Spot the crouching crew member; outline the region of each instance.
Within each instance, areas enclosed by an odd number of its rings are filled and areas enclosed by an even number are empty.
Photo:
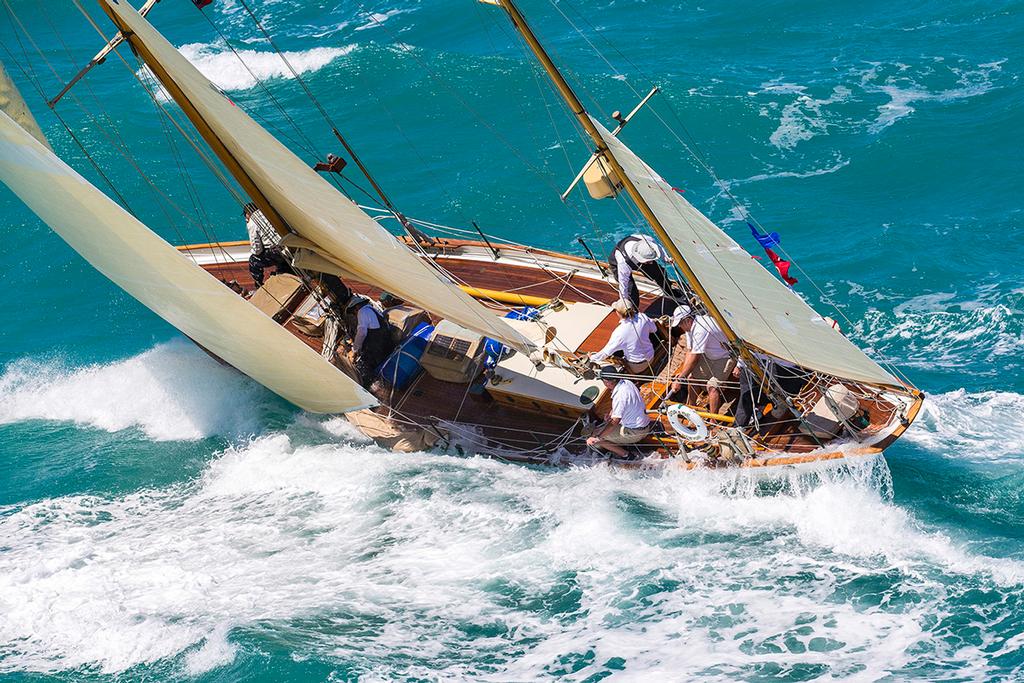
[[[708,315],[696,315],[690,306],[680,305],[673,313],[671,322],[674,329],[685,335],[688,352],[671,388],[670,395],[680,391],[685,380],[687,386],[686,403],[694,405],[700,389],[706,389],[708,397],[708,407],[710,412],[717,413],[722,404],[721,382],[725,381],[732,371],[733,367],[727,338],[713,318]]]
[[[608,421],[598,434],[587,439],[587,446],[604,449],[620,457],[625,457],[628,453],[622,446],[639,442],[651,432],[651,420],[647,413],[643,399],[636,384],[627,379],[618,379],[616,375],[618,371],[614,366],[606,365],[601,368],[600,376],[604,384],[612,393],[612,405]]]
[[[619,322],[605,347],[590,356],[591,361],[602,363],[614,355],[621,355],[628,372],[634,375],[647,375],[651,373],[650,363],[653,359],[655,352],[650,335],[657,332],[657,324],[646,315],[637,311],[626,301],[620,299],[612,307],[619,316]]]
[[[280,244],[281,237],[263,213],[258,209],[254,203],[248,203],[243,208],[243,215],[245,219],[251,250],[251,255],[249,259],[249,271],[257,288],[262,286],[264,281],[264,272],[267,267],[275,267],[277,273],[293,273],[292,269],[285,254],[284,249]]]
[[[394,346],[387,321],[368,298],[357,295],[351,297],[346,308],[346,317],[353,337],[352,348],[349,353],[349,360],[354,364],[364,388],[369,388],[373,382],[377,371],[393,350]]]
[[[663,247],[653,237],[637,234],[633,234],[620,241],[613,250],[609,258],[609,264],[617,280],[620,298],[631,303],[635,309],[639,310],[640,296],[634,277],[634,272],[638,270],[652,280],[668,296],[678,298],[683,294],[670,280],[664,268],[658,261],[671,262]]]

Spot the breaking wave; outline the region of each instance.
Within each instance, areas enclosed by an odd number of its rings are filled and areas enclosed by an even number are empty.
[[[7,365],[0,377],[0,424],[32,420],[68,422],[113,432],[136,427],[152,440],[194,440],[216,435],[236,437],[259,431],[262,405],[268,402],[269,392],[234,370],[219,364],[189,342],[178,340],[162,344],[128,360],[82,368],[68,368],[57,362],[17,361]]]
[[[221,43],[204,44],[191,42],[177,49],[212,82],[224,91],[240,91],[255,87],[258,82],[279,78],[290,79],[295,77],[278,53],[245,49],[237,50],[237,55]],[[333,61],[352,52],[356,46],[349,45],[341,47],[318,47],[303,51],[283,52],[291,66],[300,76],[319,70]],[[141,71],[153,84],[156,80],[146,66]],[[164,99],[170,98],[161,88],[159,92]]]
[[[1024,314],[1020,309],[1020,291],[1007,294],[991,289],[982,288],[972,300],[962,300],[949,291],[916,296],[888,310],[870,309],[855,326],[859,336],[884,356],[897,357],[897,362],[912,367],[958,369],[970,364],[976,376],[1002,375],[1016,370],[1024,353]]]
[[[236,633],[289,638],[292,657],[342,661],[350,672],[375,678],[458,678],[526,680],[572,673],[578,679],[615,672],[746,678],[765,667],[793,666],[872,679],[913,667],[916,657],[944,656],[966,676],[983,667],[982,647],[999,653],[1003,636],[989,632],[977,647],[940,633],[932,616],[948,595],[988,586],[1019,595],[1024,569],[1016,562],[985,557],[922,525],[885,495],[883,464],[806,489],[796,484],[771,496],[741,485],[724,494],[720,479],[691,474],[640,477],[601,468],[548,472],[477,459],[395,454],[361,444],[300,445],[280,433],[220,454],[197,482],[110,499],[76,495],[0,511],[0,671],[96,671],[114,675],[145,663],[190,676],[230,664],[245,651]],[[995,606],[984,616],[967,608],[961,616],[983,631],[1009,609]]]
[[[292,73],[278,54],[245,49],[237,51],[244,63],[233,52],[218,44],[187,44],[178,48],[203,74],[219,87],[225,90],[244,90],[254,87],[260,81],[275,78],[293,78]],[[336,59],[352,52],[356,46],[349,45],[341,47],[318,47],[307,50],[282,53],[299,75],[319,70]]]
[[[972,393],[960,389],[955,391],[934,395],[927,398],[921,413],[913,428],[907,432],[904,438],[930,450],[959,460],[968,459],[979,461],[1019,461],[1024,459],[1024,396],[1015,393],[995,391]]]

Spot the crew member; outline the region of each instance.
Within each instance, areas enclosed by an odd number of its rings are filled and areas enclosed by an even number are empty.
[[[631,302],[635,309],[639,310],[640,296],[634,277],[634,272],[639,270],[658,285],[667,296],[678,298],[682,293],[670,280],[664,268],[658,261],[671,262],[663,247],[653,237],[635,234],[622,239],[611,252],[609,262],[612,272],[616,275],[620,299]]]
[[[358,294],[350,298],[346,307],[346,314],[352,334],[352,347],[348,355],[360,376],[362,385],[368,389],[373,382],[377,371],[393,350],[394,346],[386,320],[369,299]]]
[[[243,208],[243,213],[246,223],[251,250],[251,255],[249,259],[249,270],[257,288],[262,286],[264,281],[264,272],[267,267],[275,266],[276,272],[293,273],[283,248],[280,244],[281,237],[254,203],[248,203]]]
[[[626,301],[620,299],[612,307],[619,316],[619,322],[606,345],[598,352],[591,354],[590,359],[598,364],[613,356],[621,356],[628,371],[634,375],[642,375],[651,373],[650,363],[653,359],[655,351],[650,336],[657,331],[657,325],[646,314],[638,312]]]
[[[732,372],[731,354],[727,338],[713,318],[708,315],[696,315],[691,306],[681,305],[674,310],[671,321],[672,327],[685,334],[688,352],[671,388],[670,395],[680,391],[684,382],[688,383],[686,403],[693,405],[697,398],[699,389],[707,389],[709,412],[717,413],[721,405],[721,384]]]
[[[604,449],[620,457],[625,457],[628,453],[622,446],[639,442],[650,433],[652,422],[646,411],[645,403],[636,385],[627,379],[620,379],[616,377],[618,371],[612,364],[601,367],[600,376],[604,384],[612,393],[612,405],[608,421],[597,435],[587,438],[587,446]]]

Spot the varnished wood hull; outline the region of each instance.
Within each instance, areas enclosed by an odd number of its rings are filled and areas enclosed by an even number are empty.
[[[382,405],[395,408],[404,423],[434,430],[443,428],[448,437],[441,444],[454,452],[487,456],[514,462],[539,465],[578,466],[602,463],[632,469],[740,469],[760,476],[810,467],[841,466],[848,461],[876,457],[902,433],[920,410],[921,396],[893,398],[904,402],[901,420],[884,422],[885,414],[872,414],[873,425],[859,443],[821,444],[796,430],[764,439],[753,457],[714,460],[678,456],[679,449],[656,444],[641,447],[632,459],[607,458],[585,448],[577,418],[535,412],[468,395],[467,386],[437,380],[424,373],[414,386],[398,394],[384,389],[376,394]],[[615,289],[605,278],[598,263],[579,257],[523,247],[500,245],[497,259],[485,243],[463,240],[440,240],[428,256],[458,281],[474,288],[503,291],[567,302],[612,303],[618,297]],[[244,241],[217,245],[197,245],[181,248],[209,272],[225,282],[234,280],[247,289],[253,286],[247,268],[248,246]],[[616,322],[612,314],[582,343],[579,352],[597,351],[605,344]],[[650,407],[656,405],[665,383],[654,381],[641,387]],[[288,319],[283,323],[294,335],[319,352],[322,340],[306,335]],[[653,285],[641,282],[642,307],[656,306],[659,298]],[[348,283],[358,292],[377,297],[381,291],[362,283]],[[680,358],[669,358],[661,379],[669,379]],[[608,410],[599,404],[597,411]]]

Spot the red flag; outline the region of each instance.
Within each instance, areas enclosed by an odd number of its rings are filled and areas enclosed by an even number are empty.
[[[193,0],[196,7],[202,9],[202,8],[211,4],[213,0]]]
[[[790,286],[797,284],[798,280],[789,276],[789,270],[791,266],[790,262],[781,258],[772,249],[765,249],[765,251],[783,279]]]

